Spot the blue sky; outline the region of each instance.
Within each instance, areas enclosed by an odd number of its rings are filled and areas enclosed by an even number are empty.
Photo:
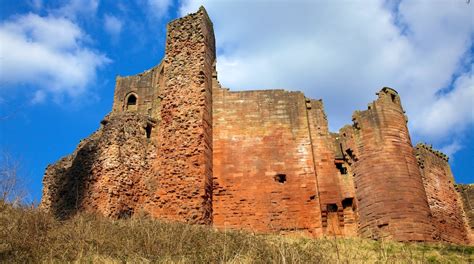
[[[474,183],[474,176],[470,173],[474,158],[474,81],[472,75],[474,44],[473,5],[463,0],[415,1],[321,1],[298,0],[294,1],[205,0],[193,1],[147,0],[115,1],[109,0],[19,1],[0,0],[0,108],[0,150],[11,154],[22,163],[21,174],[27,184],[31,199],[38,201],[41,196],[41,181],[47,165],[72,152],[81,139],[86,137],[99,127],[99,122],[111,109],[116,75],[132,75],[143,71],[159,63],[164,53],[166,22],[195,10],[203,4],[214,22],[218,52],[218,70],[221,84],[234,90],[279,88],[304,91],[307,96],[324,100],[332,131],[350,122],[353,110],[364,110],[381,87],[390,86],[399,91],[407,114],[413,142],[428,142],[450,155],[450,162],[457,182]]]

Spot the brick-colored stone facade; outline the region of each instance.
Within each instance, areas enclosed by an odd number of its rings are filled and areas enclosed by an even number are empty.
[[[425,144],[416,144],[416,155],[421,173],[429,204],[433,218],[433,222],[438,232],[439,239],[445,241],[456,243],[466,243],[468,240],[468,226],[463,214],[463,207],[461,198],[454,185],[454,179],[449,166],[447,157],[443,154],[432,149],[432,147]]]
[[[399,240],[429,241],[434,238],[434,230],[431,220],[431,215],[417,162],[406,125],[407,121],[397,92],[389,88],[383,88],[378,94],[378,99],[371,103],[366,111],[356,111],[353,116],[354,125],[343,128],[340,137],[342,142],[341,147],[347,160],[351,163],[356,189],[356,193],[359,209],[359,232],[366,236],[378,238],[387,236]]]
[[[468,229],[469,239],[473,244],[474,240],[474,184],[458,184],[457,186],[456,184],[456,189],[459,193],[461,197],[462,202],[465,214],[465,218],[468,223],[467,227]]]
[[[424,145],[412,146],[401,102],[396,90],[384,87],[366,111],[355,111],[352,125],[345,126],[337,133],[330,133],[322,100],[308,99],[303,93],[280,90],[230,91],[219,84],[215,67],[216,52],[212,23],[203,7],[196,12],[169,23],[164,60],[156,67],[134,76],[117,78],[112,112],[101,122],[101,128],[79,144],[75,152],[46,169],[41,207],[60,217],[68,217],[79,211],[97,212],[110,217],[122,218],[145,214],[164,219],[211,225],[221,228],[245,229],[257,232],[300,233],[315,237],[328,236],[361,236],[375,238],[389,238],[401,241],[445,241],[462,244],[469,243],[471,228],[463,209],[469,204],[469,191],[461,190],[462,197],[456,191],[447,158]]]

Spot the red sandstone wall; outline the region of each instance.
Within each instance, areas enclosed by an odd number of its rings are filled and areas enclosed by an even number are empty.
[[[454,187],[454,180],[447,159],[445,155],[432,149],[431,147],[424,144],[418,144],[416,147],[416,153],[428,201],[433,217],[433,222],[438,232],[439,240],[447,241],[453,243],[464,244],[468,244],[468,231],[467,224],[463,218],[462,203],[459,195]]]
[[[220,228],[242,228],[259,232],[279,232],[300,231],[315,235],[321,235],[321,222],[319,201],[309,134],[304,94],[297,92],[288,92],[281,90],[230,92],[225,89],[215,88],[213,96],[214,191],[213,196],[214,225]],[[286,176],[286,181],[282,183],[275,179],[279,173]]]
[[[196,223],[208,224],[212,222],[212,113],[212,81],[213,65],[215,58],[215,48],[212,24],[203,8],[200,8],[198,12],[173,21],[168,24],[168,28],[164,66],[164,87],[160,90],[161,104],[161,122],[158,128],[158,156],[155,166],[154,176],[157,180],[158,188],[152,201],[148,208],[154,216]]]
[[[406,124],[406,119],[397,93],[389,88],[385,88],[378,92],[379,98],[370,105],[368,110],[354,113],[354,126],[342,128],[341,133],[345,155],[351,160],[354,173],[360,220],[360,226],[359,233],[367,237],[390,237],[396,240],[410,241],[433,240],[434,230],[431,221],[431,213],[428,206],[426,195]]]
[[[340,170],[336,167],[336,162],[343,166],[348,167],[342,158],[335,157],[339,147],[336,143],[335,136],[329,133],[327,119],[323,108],[323,104],[321,100],[307,100],[306,105],[308,113],[308,119],[310,127],[310,134],[312,143],[313,153],[319,191],[319,201],[321,205],[322,223],[324,234],[341,236],[344,235],[348,236],[356,234],[357,230],[355,207],[353,203],[354,197],[354,191],[353,178],[349,171],[345,174],[341,174]],[[343,199],[345,201],[343,206]]]
[[[126,97],[132,93],[137,96],[137,108],[133,110],[142,114],[148,115],[154,118],[159,118],[160,102],[160,98],[158,97],[160,86],[163,86],[163,65],[160,64],[142,73],[136,75],[123,77],[119,76],[116,79],[116,83],[114,95],[114,101],[112,111],[113,113],[117,113],[127,111],[126,102]]]
[[[457,184],[456,189],[460,196],[461,197],[465,219],[466,220],[464,221],[468,223],[468,235],[470,242],[471,246],[472,245],[474,244],[474,184]]]
[[[97,212],[108,217],[121,218],[131,216],[135,213],[142,211],[143,206],[150,194],[149,190],[150,180],[145,173],[150,170],[156,155],[156,142],[146,137],[145,128],[153,122],[146,116],[126,112],[107,116],[102,122],[101,128],[89,137],[81,141],[74,153],[47,167],[43,181],[43,195],[40,207],[47,210],[59,218],[67,218],[79,211]]]

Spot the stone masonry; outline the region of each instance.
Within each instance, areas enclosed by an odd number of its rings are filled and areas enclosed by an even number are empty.
[[[425,144],[412,145],[400,97],[395,90],[385,87],[378,93],[378,98],[363,111],[355,111],[352,124],[345,126],[337,133],[330,132],[322,100],[307,98],[303,93],[275,90],[234,91],[221,87],[215,70],[216,52],[212,23],[202,6],[197,12],[168,23],[165,58],[156,67],[134,76],[117,77],[112,112],[104,118],[98,131],[80,142],[75,152],[46,168],[41,208],[60,218],[67,218],[79,212],[95,212],[112,218],[126,218],[141,214],[162,219],[198,224],[212,225],[220,229],[243,229],[256,232],[295,233],[316,237],[329,236],[359,236],[377,239],[386,238],[401,241],[443,241],[460,244],[473,243],[472,186],[455,186],[446,156]]]

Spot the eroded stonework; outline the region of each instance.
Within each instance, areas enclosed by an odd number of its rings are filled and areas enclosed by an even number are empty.
[[[322,101],[308,98],[302,93],[280,90],[232,91],[219,85],[215,68],[215,43],[212,24],[203,7],[198,12],[170,22],[168,26],[165,57],[159,65],[138,75],[117,78],[112,112],[102,122],[99,130],[81,142],[74,153],[46,169],[41,207],[60,217],[68,217],[80,211],[96,212],[110,217],[121,218],[142,214],[164,219],[211,225],[221,228],[245,229],[260,232],[299,233],[315,236],[359,236],[375,238],[388,238],[401,241],[445,241],[462,244],[470,243],[472,228],[467,220],[472,213],[462,208],[469,205],[470,189],[460,189],[464,202],[456,189],[446,156],[424,145],[412,146],[400,97],[394,89],[384,87],[366,111],[355,111],[352,124],[344,127],[337,133],[330,133]]]

